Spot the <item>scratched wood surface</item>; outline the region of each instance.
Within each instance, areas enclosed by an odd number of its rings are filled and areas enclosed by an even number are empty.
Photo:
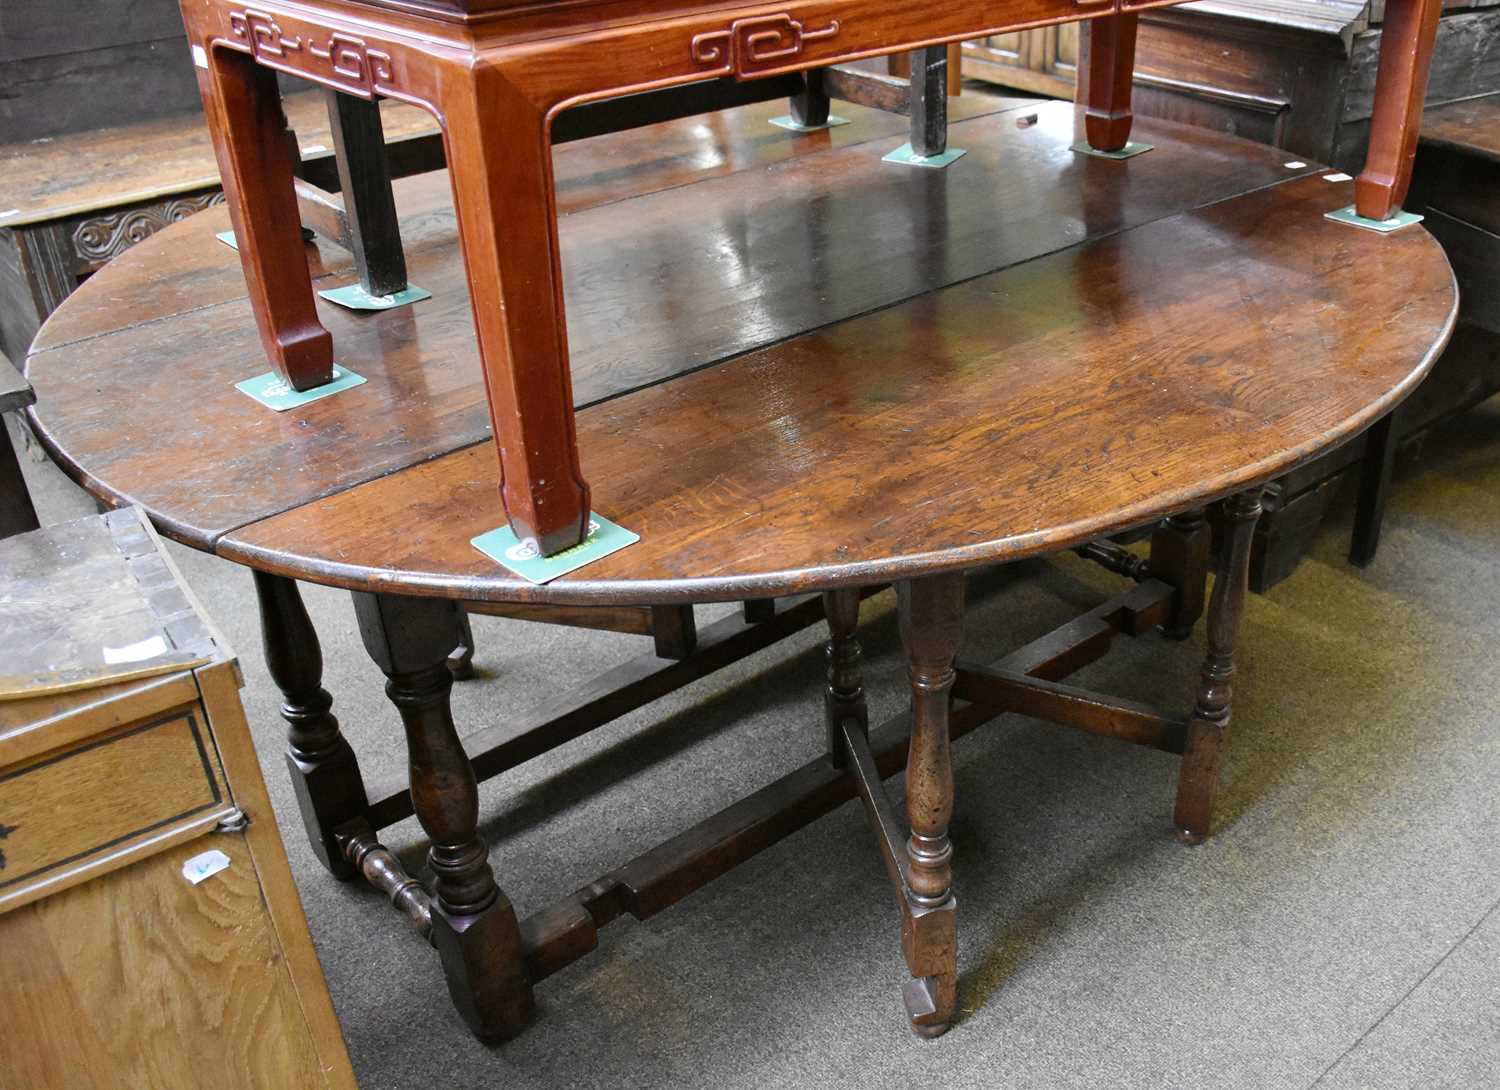
[[[913,171],[879,161],[902,134],[815,150],[771,165],[743,150],[744,169],[630,199],[582,207],[562,220],[575,394],[584,406],[955,282],[1297,175],[1275,150],[1160,121],[1141,126],[1158,150],[1122,165],[1072,154],[1074,110],[1056,102],[955,123],[951,141],[970,152],[946,172]],[[325,306],[319,311],[340,344],[339,361],[368,377],[367,385],[287,414],[270,414],[231,386],[265,369],[235,256],[212,236],[224,223],[207,212],[138,245],[95,276],[44,326],[28,368],[42,403],[36,418],[47,442],[79,480],[101,495],[141,502],[165,532],[203,548],[240,526],[488,439],[488,418],[443,178],[438,176],[401,183],[412,281],[434,291],[434,300],[372,317]],[[313,270],[322,287],[353,275],[329,271],[318,251]],[[130,405],[136,423],[125,442],[116,422],[121,405]],[[494,497],[479,503],[485,515],[499,522]],[[1016,119],[1036,113],[1038,123],[1022,128]]]

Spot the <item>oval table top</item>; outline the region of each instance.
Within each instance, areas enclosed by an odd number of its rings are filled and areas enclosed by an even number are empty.
[[[356,316],[319,303],[340,360],[367,384],[278,415],[232,388],[265,368],[234,255],[212,237],[225,217],[202,213],[131,250],[82,286],[43,327],[28,365],[39,399],[33,418],[50,450],[81,483],[114,502],[140,502],[167,535],[259,569],[346,588],[487,600],[595,604],[730,600],[870,583],[1001,562],[1069,546],[1264,482],[1364,429],[1399,402],[1424,375],[1453,327],[1457,295],[1443,251],[1420,227],[1381,235],[1325,220],[1324,213],[1351,202],[1351,186],[1258,145],[1159,121],[1137,123],[1156,151],[1120,162],[1071,153],[1073,108],[1054,102],[955,122],[950,140],[970,152],[945,171],[912,170],[879,161],[901,138],[860,113],[864,129],[766,160],[622,199],[574,200],[562,224],[580,451],[595,510],[640,535],[641,541],[542,587],[515,578],[469,544],[501,521],[497,474],[443,176],[398,184],[412,278],[435,298],[398,310]],[[348,259],[331,247],[310,248],[318,285],[350,279]]]

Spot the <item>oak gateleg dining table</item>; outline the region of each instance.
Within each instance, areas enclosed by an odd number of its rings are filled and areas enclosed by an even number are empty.
[[[906,134],[883,113],[862,111],[842,130],[784,134],[800,153],[771,152],[754,105],[726,114],[717,137],[742,164],[594,204],[578,199],[560,221],[561,258],[576,292],[568,307],[579,450],[592,468],[593,507],[640,535],[639,542],[542,586],[515,577],[469,544],[497,523],[498,465],[479,356],[465,325],[468,279],[443,174],[398,181],[410,267],[434,297],[408,307],[357,315],[319,303],[319,314],[367,382],[278,415],[233,388],[266,365],[237,260],[215,237],[225,215],[209,211],[150,238],[108,265],[57,309],[37,338],[26,371],[39,396],[29,420],[64,471],[107,504],[139,503],[164,535],[251,569],[260,595],[269,670],[283,694],[292,774],[312,850],[334,875],[370,879],[437,948],[456,1008],[479,1038],[505,1038],[524,1027],[538,983],[594,948],[612,920],[653,915],[846,800],[862,799],[891,879],[909,975],[901,990],[912,1029],[933,1037],[953,1021],[963,846],[950,844],[953,738],[1009,713],[1039,717],[1179,755],[1182,769],[1171,824],[1189,842],[1208,835],[1227,736],[1250,537],[1265,482],[1373,424],[1418,384],[1450,332],[1457,303],[1447,259],[1420,226],[1382,236],[1327,220],[1354,187],[1257,144],[1156,120],[1136,126],[1155,151],[1119,161],[1072,152],[1084,114],[1066,103],[1030,103],[977,112],[949,126],[968,154],[944,171],[910,171],[880,161]],[[825,754],[549,906],[519,912],[501,888],[519,858],[492,859],[478,832],[477,782],[574,738],[600,719],[513,717],[461,734],[450,710],[447,664],[466,610],[633,610],[752,600],[761,618],[828,619],[828,682],[807,716],[828,739]],[[966,572],[1073,548],[1121,575],[1121,590],[1052,634],[986,664],[960,657]],[[404,782],[366,783],[339,729],[297,580],[350,590],[364,645],[385,674],[409,752]],[[1170,711],[1068,683],[1118,637],[1186,636],[1207,611],[1201,683]],[[895,584],[911,691],[911,713],[885,725],[868,723],[856,644],[861,593]],[[414,813],[430,839],[430,880],[403,872],[378,831]],[[319,240],[304,251],[315,284],[353,276],[349,255]],[[1210,504],[1221,512],[1216,575],[1208,594]],[[889,802],[881,779],[905,769],[905,807]],[[1123,531],[1150,538],[1148,553],[1120,546]],[[627,138],[669,140],[671,126]]]

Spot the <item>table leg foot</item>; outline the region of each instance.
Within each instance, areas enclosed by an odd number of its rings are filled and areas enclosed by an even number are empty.
[[[1213,808],[1222,762],[1228,747],[1235,649],[1244,613],[1253,530],[1261,511],[1261,487],[1232,496],[1225,505],[1227,535],[1208,608],[1208,651],[1203,662],[1195,705],[1188,722],[1174,817],[1179,839],[1188,844],[1200,843],[1210,832]]]
[[[281,713],[288,726],[287,764],[295,794],[314,855],[336,878],[349,879],[355,874],[338,838],[339,828],[365,815],[369,805],[357,760],[331,711],[332,697],[321,685],[322,659],[319,641],[294,580],[257,571],[254,576],[260,616],[264,651],[269,672],[283,695]]]
[[[427,860],[434,875],[431,940],[439,953],[453,1003],[474,1034],[485,1041],[508,1038],[524,1028],[533,1007],[532,987],[525,968],[522,940],[514,909],[497,885],[488,860],[488,849],[478,832],[478,792],[474,772],[453,724],[449,699],[453,681],[446,657],[460,641],[462,608],[452,601],[358,593],[353,596],[361,634],[368,652],[388,678],[387,693],[399,711],[406,732],[412,795],[416,816],[432,843]]]
[[[931,1039],[943,1035],[951,1026],[951,1014],[956,1005],[956,974],[944,974],[940,976],[915,978],[907,983],[903,990],[903,997],[913,1033],[920,1038]],[[949,1011],[949,1018],[940,1020],[938,1013],[943,1010]]]
[[[960,643],[965,583],[963,573],[951,573],[898,583],[898,611],[911,688],[912,728],[907,766],[906,805],[910,834],[906,846],[903,951],[914,979],[905,992],[912,1029],[923,1036],[937,1036],[952,1021],[956,1004],[956,902],[952,890],[952,849],[947,832],[953,810],[954,786],[950,747],[949,698],[955,678],[953,663]]]
[[[824,70],[813,68],[803,73],[804,86],[801,92],[790,97],[788,101],[790,115],[797,124],[805,128],[826,127],[829,123],[831,100],[824,87]]]
[[[1077,102],[1084,107],[1084,137],[1089,147],[1098,151],[1117,152],[1126,148],[1133,125],[1133,114],[1131,100],[1138,18],[1133,12],[1085,21],[1080,24],[1081,42]]]

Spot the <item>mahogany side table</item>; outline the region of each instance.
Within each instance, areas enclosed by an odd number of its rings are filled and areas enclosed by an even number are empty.
[[[290,72],[360,99],[393,98],[427,109],[441,121],[500,470],[498,486],[512,529],[548,555],[581,542],[592,501],[577,443],[551,160],[552,128],[569,109],[606,99],[716,81],[761,80],[805,73],[794,112],[815,120],[826,111],[826,89],[817,73],[838,62],[923,48],[932,61],[917,65],[910,106],[942,98],[944,44],[1036,26],[1086,19],[1086,61],[1078,99],[1088,107],[1086,139],[1101,151],[1123,148],[1131,128],[1129,98],[1138,12],[1178,0],[1022,0],[894,5],[873,0],[816,0],[734,5],[698,0],[296,0],[181,0],[264,351],[279,374],[298,391],[328,383],[332,376],[334,344],[316,309],[304,265],[290,157],[283,134],[273,70]],[[1369,156],[1354,197],[1360,215],[1384,221],[1405,196],[1441,0],[1393,0],[1388,4]],[[357,370],[364,362],[343,346],[340,359]]]
[[[1237,628],[1261,484],[1371,425],[1419,382],[1451,329],[1457,304],[1447,260],[1425,231],[1357,232],[1323,218],[1353,190],[1314,165],[1289,169],[1275,150],[1165,122],[1142,123],[1156,151],[1121,163],[1070,154],[1075,110],[1056,102],[955,123],[968,155],[948,171],[871,175],[867,160],[900,137],[836,144],[779,166],[790,201],[754,167],[566,216],[563,251],[584,284],[620,283],[619,293],[577,295],[578,442],[597,472],[597,503],[642,540],[543,587],[510,576],[468,543],[492,525],[497,467],[472,345],[452,320],[468,306],[457,227],[437,216],[446,180],[432,175],[400,183],[423,226],[412,269],[435,297],[408,310],[338,319],[337,334],[368,349],[366,385],[273,418],[230,385],[263,366],[240,276],[208,212],[136,246],[69,298],[43,329],[29,363],[41,439],[75,479],[109,502],[139,501],[166,534],[254,569],[274,678],[283,688],[294,774],[313,846],[334,873],[366,872],[438,949],[455,1005],[479,1037],[506,1037],[524,1027],[537,983],[592,949],[610,921],[650,916],[847,799],[863,799],[892,881],[910,978],[902,993],[913,1029],[935,1035],[951,1022],[958,962],[950,739],[1007,712],[1031,715],[1182,756],[1173,825],[1189,841],[1207,834],[1229,730]],[[461,739],[450,712],[447,656],[463,602],[611,606],[801,597],[830,620],[829,672],[821,716],[826,754],[552,905],[524,914],[504,895],[479,832],[476,781],[578,735],[504,722]],[[1058,631],[989,665],[958,661],[965,570],[1075,547],[1131,584]],[[405,783],[366,783],[319,679],[315,638],[297,606],[294,579],[346,588],[404,727],[411,768]],[[1198,690],[1174,713],[1066,682],[1121,635],[1188,632],[1205,606],[1205,504],[1227,498],[1229,531],[1208,605],[1208,649]],[[858,672],[858,590],[896,582],[911,674],[912,716],[869,725]],[[430,885],[402,872],[379,846],[378,830],[414,813],[431,838]],[[1114,547],[1106,535],[1135,526],[1153,537],[1149,558]],[[886,800],[879,780],[906,766],[905,815]],[[727,290],[755,266],[780,270],[751,293]],[[138,425],[123,435],[98,406],[125,407]]]

